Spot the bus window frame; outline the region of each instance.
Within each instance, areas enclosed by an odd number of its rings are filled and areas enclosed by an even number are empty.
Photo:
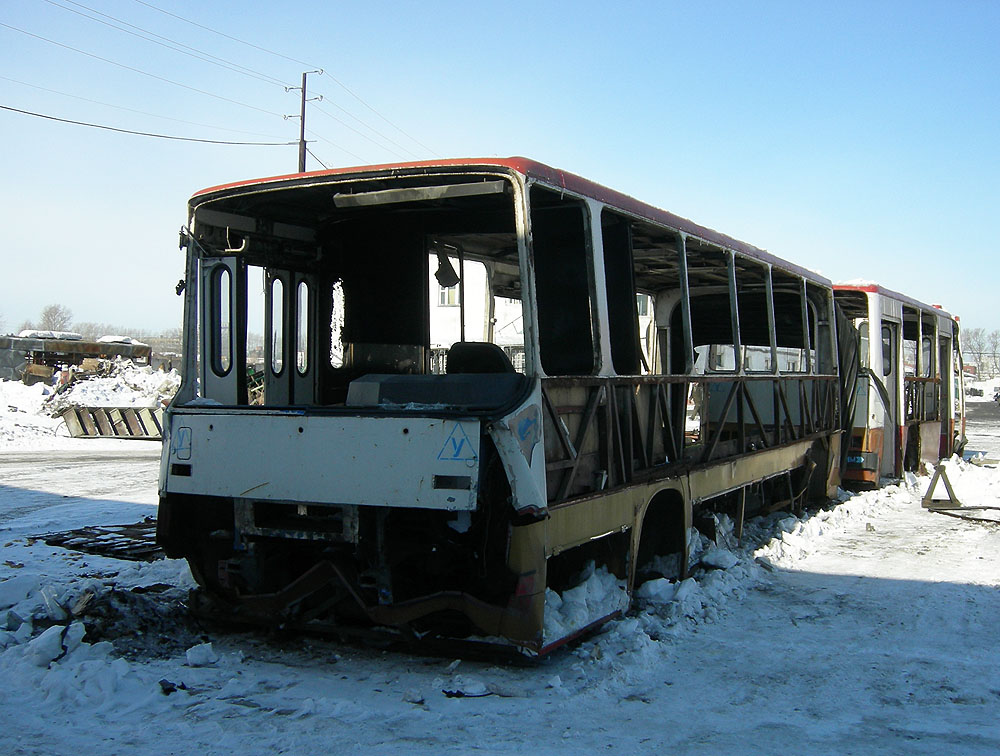
[[[601,282],[597,281],[597,253],[594,229],[593,208],[604,204],[566,191],[561,191],[541,181],[530,181],[525,186],[525,214],[528,233],[531,241],[527,256],[530,260],[530,266],[525,270],[530,271],[533,320],[534,345],[532,351],[537,351],[537,362],[535,366],[539,375],[543,377],[562,377],[574,375],[596,376],[604,374],[606,362],[602,341],[607,339],[602,322],[602,315],[606,318],[606,303],[598,283],[603,284],[603,264],[600,271]],[[536,191],[545,192],[558,198],[560,202],[567,200],[578,208],[581,214],[583,247],[582,252],[587,294],[589,337],[591,351],[589,371],[551,372],[546,369],[543,342],[543,320],[548,320],[549,306],[540,307],[536,225],[535,204],[533,195]],[[610,353],[610,342],[606,345]]]
[[[209,322],[211,351],[209,363],[214,374],[221,378],[228,377],[232,371],[234,363],[233,354],[233,299],[232,293],[233,279],[232,271],[224,264],[213,265],[209,275],[210,289],[208,293],[209,300],[210,324]]]

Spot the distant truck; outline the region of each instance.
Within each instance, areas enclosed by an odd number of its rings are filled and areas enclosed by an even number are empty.
[[[85,361],[120,357],[127,358],[139,365],[150,365],[152,347],[128,337],[116,336],[106,336],[94,341],[83,339],[81,334],[71,332],[26,330],[15,336],[0,336],[0,379],[22,381],[27,384],[50,381],[57,371],[71,367],[86,367]]]

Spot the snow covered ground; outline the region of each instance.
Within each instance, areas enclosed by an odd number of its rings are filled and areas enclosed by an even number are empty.
[[[182,611],[190,576],[185,564],[169,560],[141,565],[47,546],[37,535],[87,525],[131,523],[155,514],[157,445],[147,442],[63,438],[15,400],[0,383],[0,547],[0,753],[203,754],[263,753],[408,754],[470,753],[789,754],[995,754],[1000,752],[1000,671],[994,648],[1000,617],[1000,527],[937,515],[919,506],[926,477],[850,498],[803,521],[781,513],[748,524],[744,546],[725,553],[711,548],[706,560],[728,568],[699,568],[694,579],[675,587],[651,586],[637,609],[602,632],[531,667],[415,656],[297,636],[277,638],[199,626]],[[994,465],[982,467],[955,460],[947,472],[962,499],[1000,507],[1000,474]],[[1000,415],[970,425],[970,447],[1000,458]]]

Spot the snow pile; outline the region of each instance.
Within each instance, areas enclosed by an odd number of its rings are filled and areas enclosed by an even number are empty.
[[[934,506],[949,507],[958,505],[969,508],[982,507],[990,508],[971,512],[972,516],[997,519],[996,507],[1000,506],[1000,475],[978,475],[969,471],[982,467],[985,461],[984,455],[978,455],[967,462],[955,456],[942,463],[943,471],[952,487],[957,501],[951,501],[944,479],[940,478],[936,481],[931,499]],[[920,481],[918,492],[923,498],[932,480],[926,478]],[[995,463],[988,466],[988,470],[996,471]]]
[[[143,666],[129,661],[116,652],[119,639],[114,642],[93,637],[109,625],[109,617],[99,611],[130,585],[160,586],[181,598],[194,583],[185,563],[177,560],[162,560],[152,563],[127,563],[119,573],[97,579],[22,570],[0,583],[0,679],[19,680],[29,688],[29,705],[55,709],[74,710],[82,706],[101,715],[122,713],[142,707],[162,705],[162,693]],[[112,629],[126,647],[139,650],[145,657],[156,656],[157,647],[163,644],[164,631],[153,632],[155,616],[131,606]],[[187,657],[192,667],[214,664],[220,657],[212,651],[211,643],[192,646]],[[164,618],[173,626],[168,634],[181,636],[177,615]],[[173,582],[170,588],[160,582],[165,577]]]
[[[73,710],[83,706],[99,714],[120,714],[151,701],[155,694],[127,660],[112,656],[112,643],[105,641],[93,644],[84,642],[85,629],[81,622],[73,622],[67,625],[53,625],[28,642],[8,649],[0,657],[0,672],[6,680],[19,679],[33,687],[33,705],[50,709],[61,708]]]
[[[110,374],[73,381],[64,389],[59,389],[46,405],[46,411],[54,416],[73,406],[94,407],[157,407],[165,405],[176,392],[180,384],[180,376],[176,371],[164,372],[148,366],[138,367],[128,360],[117,360],[111,365]]]
[[[39,437],[54,435],[61,422],[42,413],[42,407],[51,394],[51,388],[41,384],[27,386],[17,381],[0,381],[0,448],[12,448]]]
[[[870,520],[883,511],[918,508],[931,478],[908,475],[901,483],[858,495],[839,490],[837,501],[825,508],[798,517],[785,511],[749,519],[743,527],[743,546],[737,546],[731,531],[732,523],[726,515],[716,516],[716,542],[692,529],[689,534],[690,577],[679,582],[657,577],[638,586],[635,592],[635,607],[628,618],[609,624],[598,636],[581,644],[575,653],[592,664],[620,672],[622,683],[628,685],[639,670],[650,663],[661,663],[670,650],[669,642],[702,625],[716,623],[731,601],[742,601],[750,591],[768,585],[770,573],[777,569],[795,569],[797,564],[822,547],[826,538],[852,529],[871,528]],[[954,458],[947,463],[951,482],[974,500],[1000,497],[1000,477],[995,470],[983,470]]]
[[[571,635],[597,621],[628,607],[628,596],[626,590],[626,581],[609,572],[606,567],[595,568],[595,562],[591,560],[585,567],[575,587],[560,594],[550,588],[546,588],[543,638],[547,642]]]

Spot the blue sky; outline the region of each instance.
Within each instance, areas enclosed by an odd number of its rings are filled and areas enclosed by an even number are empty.
[[[389,2],[266,4],[149,0],[155,7],[281,55],[267,53],[158,11],[140,0],[23,0],[0,8],[0,105],[114,127],[204,139],[287,142],[297,139],[298,94],[280,85],[297,85],[308,63],[328,73],[309,77],[309,91],[325,96],[307,115],[311,151],[329,167],[439,157],[524,155],[584,176],[768,250],[837,280],[869,279],[952,310],[967,327],[1000,328],[996,303],[1000,265],[992,230],[1000,212],[1000,2],[531,2]],[[118,134],[0,111],[3,163],[0,202],[5,239],[0,287],[0,318],[10,331],[54,301],[70,306],[76,319],[157,331],[179,326],[181,310],[173,289],[184,268],[176,243],[188,196],[207,185],[295,170],[297,148],[206,145]],[[157,45],[85,18],[100,13],[254,72],[244,75]]]

